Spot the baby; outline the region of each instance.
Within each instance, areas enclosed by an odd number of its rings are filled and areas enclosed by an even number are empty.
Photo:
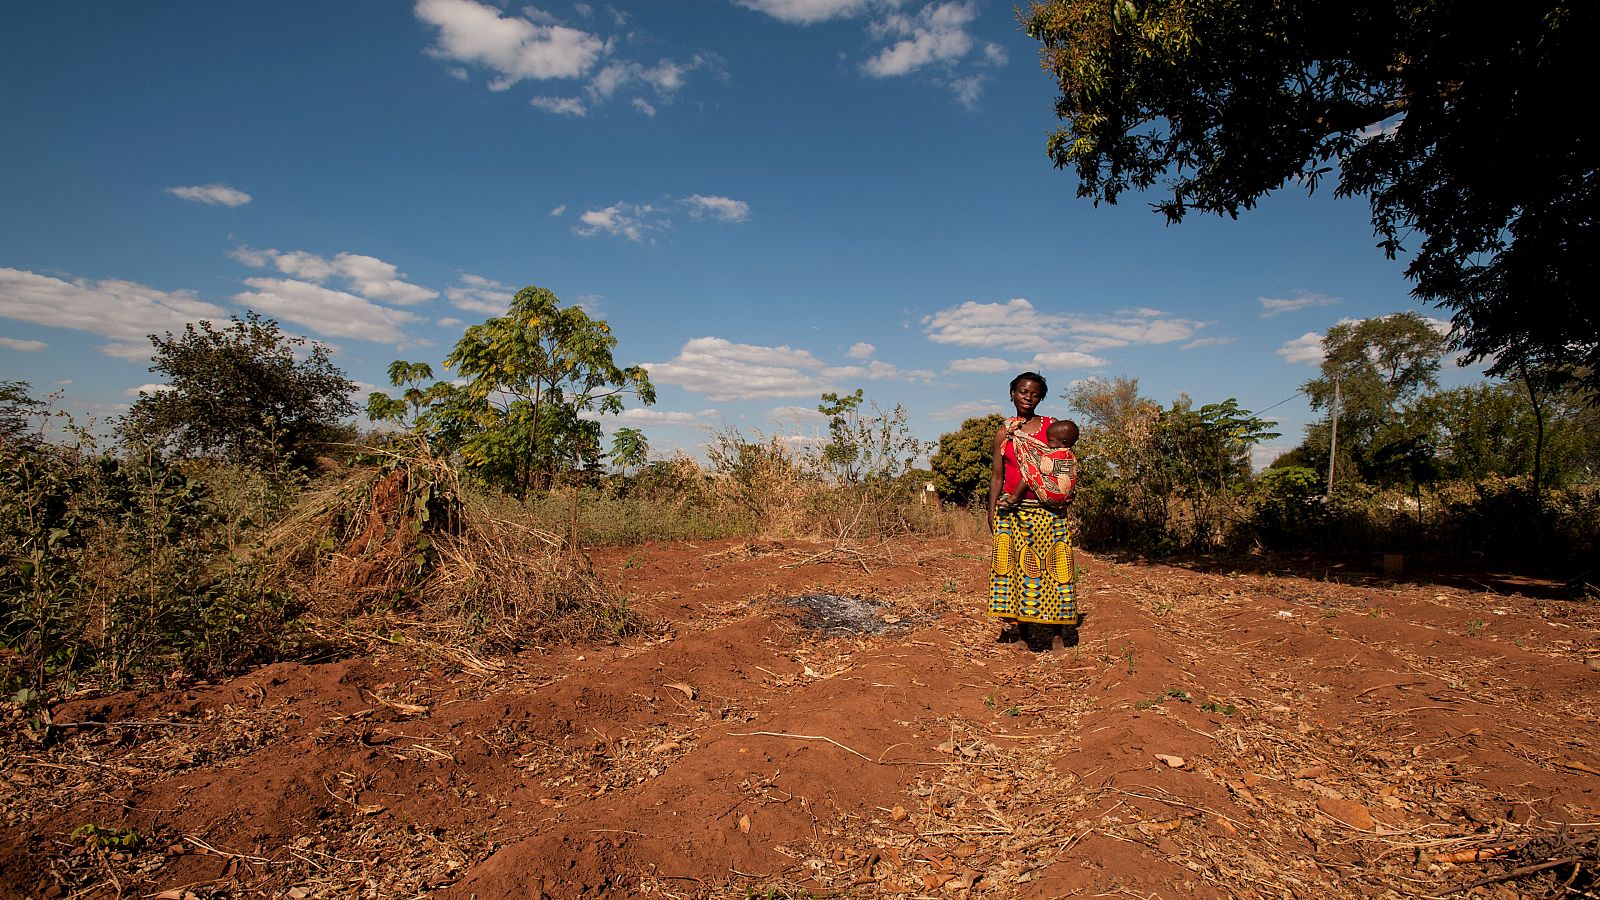
[[[1023,487],[1019,487],[1016,494],[1003,493],[997,503],[1003,507],[1013,506],[1020,502],[1020,494],[1024,487],[1031,488],[1040,500],[1049,503],[1063,503],[1069,501],[1076,479],[1076,459],[1071,449],[1079,438],[1079,429],[1075,422],[1063,419],[1052,421],[1045,432],[1045,443],[1040,443],[1037,438],[1019,432],[1012,427],[1013,446],[1023,470],[1024,478]],[[1043,483],[1035,483],[1029,476],[1027,461],[1030,456]]]

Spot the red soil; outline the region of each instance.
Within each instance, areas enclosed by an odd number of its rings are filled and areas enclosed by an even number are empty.
[[[65,703],[52,711],[61,737],[43,748],[12,727],[0,784],[0,897],[293,897],[701,897],[1418,896],[1509,872],[1591,839],[1600,819],[1600,609],[1592,602],[1544,599],[1335,572],[1330,580],[1127,564],[1083,556],[1085,621],[1078,644],[1061,655],[993,640],[998,630],[982,613],[987,548],[971,542],[906,540],[873,553],[814,556],[825,547],[727,542],[661,544],[599,552],[595,565],[624,585],[657,628],[618,644],[551,648],[496,662],[409,643],[323,664],[275,664],[223,683]],[[875,636],[821,638],[781,598],[815,591],[873,597],[907,630]],[[1512,897],[1571,872],[1569,866],[1483,886],[1476,893]],[[1495,850],[1489,861],[1449,862],[1451,852]]]

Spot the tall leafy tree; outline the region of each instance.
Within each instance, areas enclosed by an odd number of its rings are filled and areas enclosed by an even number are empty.
[[[33,428],[30,420],[42,414],[46,407],[45,403],[31,396],[29,383],[25,381],[0,381],[0,441],[7,442],[30,443],[37,436],[37,429]]]
[[[582,414],[621,412],[625,394],[648,405],[655,401],[655,390],[642,366],[620,367],[613,358],[617,341],[606,321],[591,319],[579,306],[562,307],[554,292],[531,285],[517,292],[506,314],[468,328],[444,362],[465,380],[460,384],[440,382],[423,389],[421,383],[432,371],[400,360],[391,366],[391,382],[407,388],[400,399],[377,393],[369,399],[368,410],[395,420],[411,413],[416,424],[441,451],[459,453],[469,468],[487,481],[519,492],[548,487],[557,473],[599,465],[601,426]]]
[[[626,476],[628,469],[638,469],[644,466],[648,461],[650,447],[647,438],[641,430],[628,427],[618,428],[613,434],[611,447],[609,455]]]
[[[942,498],[965,503],[977,498],[987,491],[991,478],[992,450],[995,436],[1006,418],[997,413],[986,416],[964,420],[957,431],[943,434],[939,438],[937,447],[930,460],[935,488]]]
[[[1410,481],[1421,462],[1431,455],[1431,446],[1403,412],[1406,405],[1427,390],[1435,388],[1445,341],[1432,325],[1415,312],[1404,312],[1335,325],[1325,334],[1320,376],[1302,385],[1313,409],[1328,411],[1329,421],[1314,424],[1308,432],[1307,447],[1328,450],[1336,388],[1338,395],[1338,446],[1365,479],[1384,481]]]
[[[149,336],[155,349],[150,371],[166,376],[166,389],[142,394],[119,425],[121,435],[131,441],[165,446],[182,454],[206,456],[235,463],[307,466],[319,444],[348,438],[352,432],[342,422],[357,411],[351,395],[356,386],[332,361],[327,346],[284,333],[277,322],[251,311],[220,330],[208,321],[187,325],[181,335]]]
[[[1057,166],[1075,168],[1080,196],[1114,204],[1125,191],[1164,187],[1155,207],[1173,223],[1192,210],[1235,216],[1287,183],[1313,188],[1336,171],[1336,194],[1368,196],[1379,246],[1390,256],[1415,250],[1406,270],[1418,299],[1452,309],[1456,340],[1470,360],[1489,359],[1494,374],[1512,374],[1524,359],[1581,364],[1589,392],[1600,392],[1600,306],[1590,299],[1600,247],[1594,212],[1599,186],[1596,145],[1583,117],[1570,114],[1570,88],[1588,82],[1599,7],[1574,0],[1537,0],[1494,7],[1426,0],[1357,0],[1347,3],[1286,0],[1037,0],[1023,16],[1027,33],[1042,44],[1042,64],[1062,89],[1055,110],[1066,124],[1049,138],[1047,151]]]

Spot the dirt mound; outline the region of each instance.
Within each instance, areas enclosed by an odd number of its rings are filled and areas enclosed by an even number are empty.
[[[372,655],[312,665],[276,664],[224,683],[66,703],[54,710],[59,736],[47,748],[10,728],[0,784],[0,895],[19,897],[480,897],[1050,897],[1075,895],[1411,897],[1491,879],[1475,891],[1505,898],[1553,888],[1593,855],[1600,805],[1600,649],[1593,603],[1495,594],[1346,572],[1325,580],[1082,561],[1088,618],[1076,646],[1059,655],[994,641],[999,629],[982,615],[986,547],[941,541],[899,544],[890,556],[837,558],[808,545],[666,544],[607,551],[595,560],[659,625],[618,643],[563,647],[478,666],[425,647],[376,642]]]

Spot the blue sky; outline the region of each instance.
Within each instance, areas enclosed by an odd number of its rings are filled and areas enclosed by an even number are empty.
[[[1319,335],[1339,320],[1417,309],[1400,269],[1375,249],[1365,202],[1289,189],[1236,221],[1196,217],[1171,228],[1137,195],[1112,208],[1077,199],[1073,174],[1053,169],[1044,152],[1056,92],[1007,2],[975,0],[680,0],[499,6],[467,0],[137,4],[92,0],[73,4],[7,4],[0,13],[0,95],[10,126],[0,149],[0,379],[25,379],[79,417],[115,417],[152,381],[147,335],[254,309],[334,348],[336,362],[366,389],[383,387],[387,363],[398,358],[439,364],[464,328],[502,310],[516,288],[535,283],[611,322],[621,363],[647,365],[660,398],[605,425],[640,427],[657,452],[696,451],[712,425],[773,435],[816,435],[818,394],[859,388],[884,408],[903,403],[916,433],[930,441],[972,415],[1007,410],[1006,381],[1025,368],[1046,373],[1053,393],[1041,412],[1068,415],[1059,393],[1076,378],[1129,375],[1163,404],[1185,391],[1199,404],[1234,397],[1252,411],[1279,404],[1314,372]],[[1312,414],[1298,397],[1271,409],[1291,447]],[[1446,368],[1447,383],[1476,376]]]

